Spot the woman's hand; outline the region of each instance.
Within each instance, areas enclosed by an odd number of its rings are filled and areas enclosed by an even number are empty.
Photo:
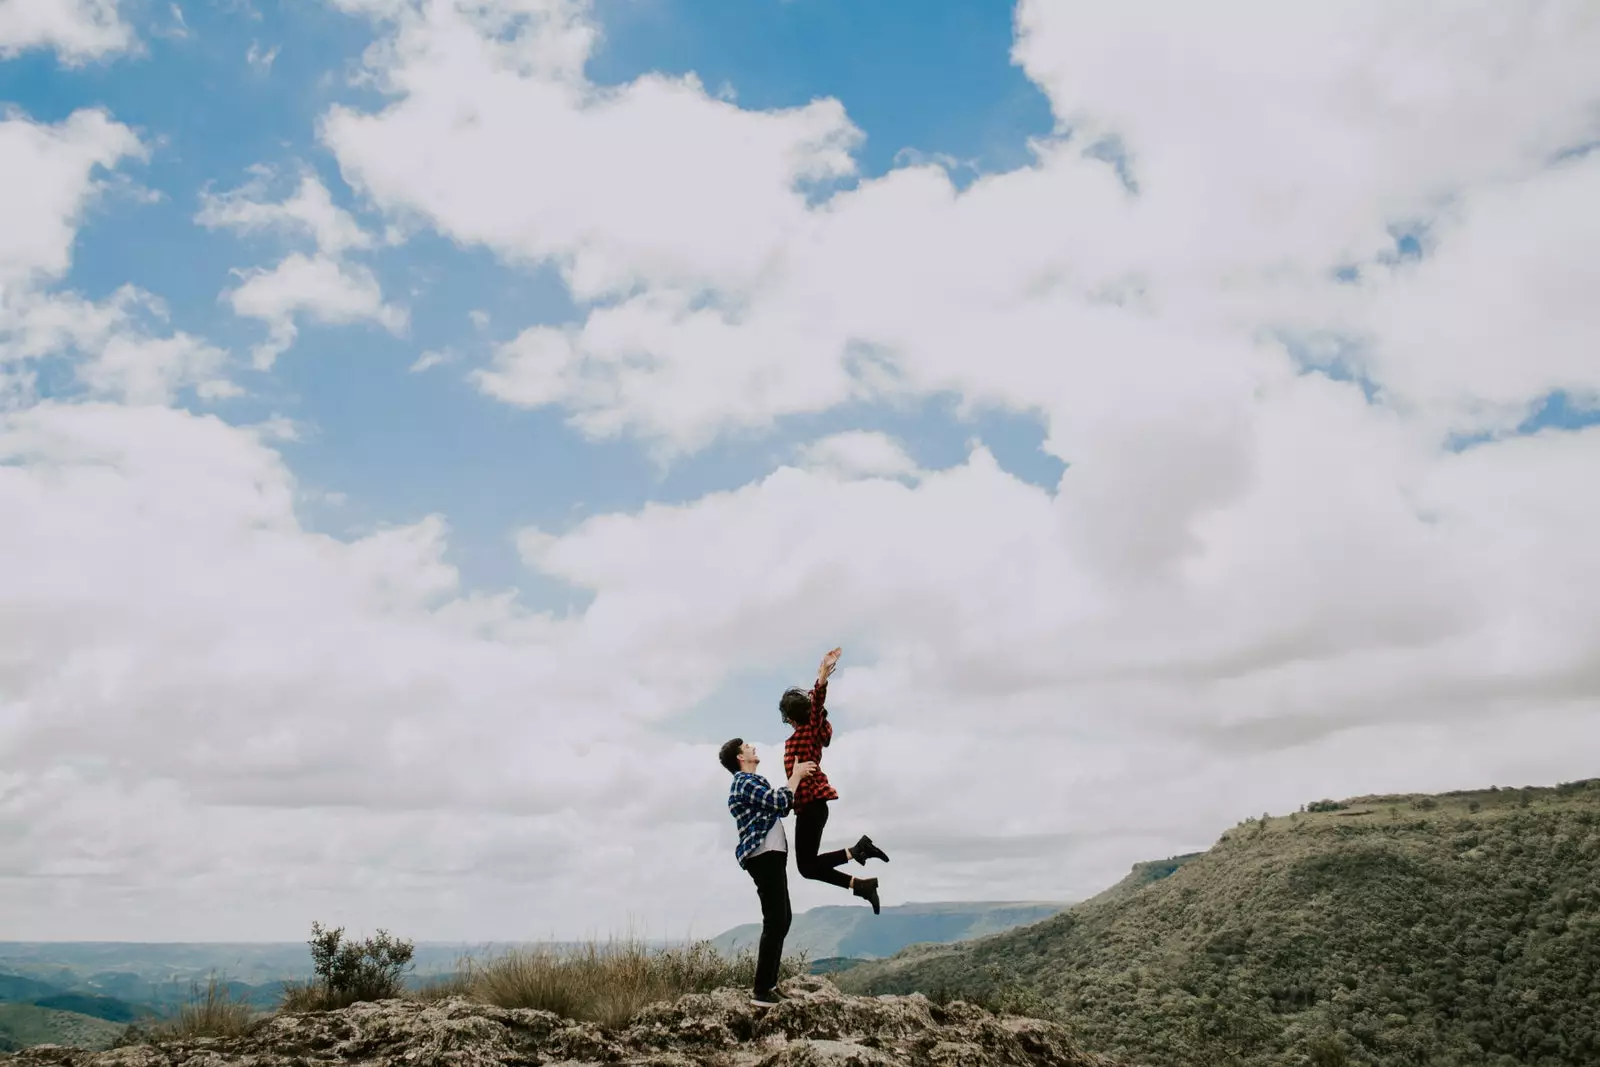
[[[827,653],[823,658],[819,667],[817,678],[818,684],[825,683],[836,667],[841,652],[841,648],[835,648]]]

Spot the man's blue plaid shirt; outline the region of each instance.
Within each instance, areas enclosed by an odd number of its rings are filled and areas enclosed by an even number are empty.
[[[736,858],[742,868],[745,861],[762,843],[776,821],[790,810],[794,797],[788,787],[773,788],[765,778],[751,772],[741,771],[734,775],[728,801],[729,809],[736,821],[739,837],[736,853]]]

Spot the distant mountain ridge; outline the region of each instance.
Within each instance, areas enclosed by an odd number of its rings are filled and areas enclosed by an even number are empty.
[[[990,935],[1055,916],[1068,905],[1059,902],[993,901],[912,903],[885,907],[875,916],[868,907],[821,906],[796,915],[785,943],[786,954],[805,954],[811,959],[874,959],[889,956],[910,945],[921,943],[945,943]],[[758,944],[761,924],[750,923],[731,928],[711,940],[714,947],[727,955]]]

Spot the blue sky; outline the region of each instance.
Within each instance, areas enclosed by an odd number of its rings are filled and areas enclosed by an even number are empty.
[[[752,918],[748,879],[732,864],[719,740],[782,741],[773,701],[842,644],[828,772],[843,795],[837,833],[870,832],[896,855],[884,901],[1086,898],[1143,860],[1204,847],[1240,818],[1334,796],[1570,780],[1600,744],[1592,685],[1600,641],[1600,509],[1582,489],[1600,466],[1598,143],[1600,26],[1573,7],[1217,4],[1158,22],[1123,4],[933,0],[178,0],[116,0],[122,34],[62,0],[1,8],[0,239],[0,519],[0,653],[0,839],[0,937],[295,940],[313,919],[439,941],[650,928],[713,933]],[[839,902],[833,886],[796,885],[796,909]],[[112,299],[128,285],[159,297],[167,314]],[[569,419],[621,428],[591,441]],[[513,589],[518,603],[451,595]]]
[[[714,445],[661,471],[632,439],[584,440],[556,409],[520,410],[491,401],[463,378],[484,362],[492,345],[535,323],[572,322],[579,314],[551,267],[506,267],[489,253],[425,232],[368,258],[388,294],[411,312],[409,333],[396,338],[373,326],[329,327],[304,322],[298,342],[269,374],[251,376],[249,395],[216,408],[234,423],[285,415],[303,428],[304,439],[283,445],[284,455],[308,492],[302,512],[308,526],[344,535],[441,512],[451,524],[450,554],[468,588],[518,588],[533,607],[581,605],[585,599],[524,572],[510,539],[513,528],[531,523],[557,533],[588,513],[635,509],[646,501],[679,502],[757,478],[791,456],[794,445],[842,429],[876,429],[895,435],[922,466],[935,470],[960,461],[971,438],[981,439],[1013,475],[1053,489],[1064,465],[1038,449],[1045,432],[1037,417],[997,409],[961,421],[948,395],[895,407],[852,405],[814,416],[782,418],[772,431]],[[148,164],[132,164],[80,233],[69,285],[98,300],[130,280],[166,300],[174,325],[241,352],[260,338],[262,325],[235,317],[218,299],[234,268],[260,264],[284,246],[277,237],[208,231],[192,222],[202,188],[236,188],[257,164],[312,168],[342,206],[371,224],[316,136],[319,117],[334,103],[381,107],[382,97],[346,78],[372,38],[368,24],[319,4],[193,5],[183,13],[186,34],[153,13],[147,55],[69,70],[40,50],[0,64],[0,95],[40,121],[59,121],[79,107],[107,106],[153,145]],[[955,183],[1027,164],[1029,139],[1050,134],[1054,121],[1046,96],[1009,60],[1013,12],[1003,3],[756,0],[735,5],[684,0],[603,0],[594,9],[604,35],[587,71],[600,84],[623,84],[647,72],[696,73],[713,92],[728,86],[741,107],[768,110],[836,97],[866,137],[855,153],[862,177],[877,176],[918,155],[944,158]],[[1517,430],[1584,426],[1600,416],[1558,394]],[[427,374],[406,373],[421,352],[448,349],[458,361]],[[267,70],[242,61],[251,49],[277,55]],[[467,318],[476,309],[490,316],[480,331]],[[1401,238],[1402,255],[1418,255],[1415,239]],[[143,203],[131,182],[161,196]]]
[[[934,470],[959,462],[977,437],[1019,478],[1052,489],[1064,465],[1039,450],[1044,428],[1027,414],[990,410],[959,420],[951,396],[891,407],[858,405],[781,421],[772,431],[717,445],[660,469],[629,439],[585,441],[556,409],[520,410],[489,400],[463,378],[486,360],[490,346],[532,324],[570,322],[578,314],[552,268],[504,267],[489,253],[424,233],[369,258],[388,295],[411,311],[410,333],[396,338],[373,326],[327,327],[304,322],[298,342],[268,374],[248,374],[250,394],[215,409],[239,424],[284,415],[304,427],[303,438],[281,449],[309,495],[302,505],[307,525],[344,535],[441,512],[451,524],[450,554],[468,588],[519,587],[530,606],[562,608],[585,600],[526,573],[515,556],[512,529],[530,522],[557,533],[587,514],[690,499],[759,477],[791,456],[794,445],[841,429],[880,429],[897,436],[920,465]],[[161,196],[147,204],[129,187],[112,191],[81,231],[68,284],[99,300],[130,280],[166,300],[175,326],[244,352],[264,330],[217,301],[234,268],[258,265],[284,246],[277,236],[210,232],[193,222],[202,188],[225,191],[245,183],[251,166],[311,167],[342,206],[369,223],[316,134],[319,117],[334,102],[379,107],[382,98],[344,78],[372,37],[368,24],[319,4],[189,5],[180,37],[170,17],[145,39],[149,56],[66,70],[44,51],[0,64],[0,94],[40,121],[58,121],[80,107],[106,106],[154,145],[148,163],[125,167],[131,181]],[[742,108],[796,107],[819,97],[837,97],[867,137],[856,153],[862,177],[880,175],[913,152],[948,158],[956,182],[1027,163],[1029,138],[1049,134],[1054,123],[1046,97],[1009,60],[1011,10],[1004,3],[922,2],[860,4],[766,0],[731,5],[681,0],[607,0],[595,8],[605,36],[587,71],[600,84],[622,84],[650,71],[697,74],[710,90],[731,86]],[[421,375],[406,370],[424,351],[449,349],[459,361]],[[244,62],[251,49],[278,52],[268,70]],[[468,318],[475,309],[489,313],[481,331]]]

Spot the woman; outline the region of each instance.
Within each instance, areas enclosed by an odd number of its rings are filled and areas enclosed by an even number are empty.
[[[847,888],[870,903],[876,915],[881,913],[877,878],[856,878],[836,870],[851,858],[863,866],[872,857],[888,862],[889,857],[864,834],[853,847],[819,855],[822,834],[829,815],[829,802],[839,797],[820,768],[822,750],[831,744],[832,730],[825,704],[827,680],[836,666],[842,649],[834,648],[823,657],[814,686],[809,692],[794,687],[785,692],[778,703],[784,722],[794,729],[785,745],[784,764],[787,775],[797,763],[817,763],[818,769],[803,779],[794,794],[796,867],[802,877]]]

